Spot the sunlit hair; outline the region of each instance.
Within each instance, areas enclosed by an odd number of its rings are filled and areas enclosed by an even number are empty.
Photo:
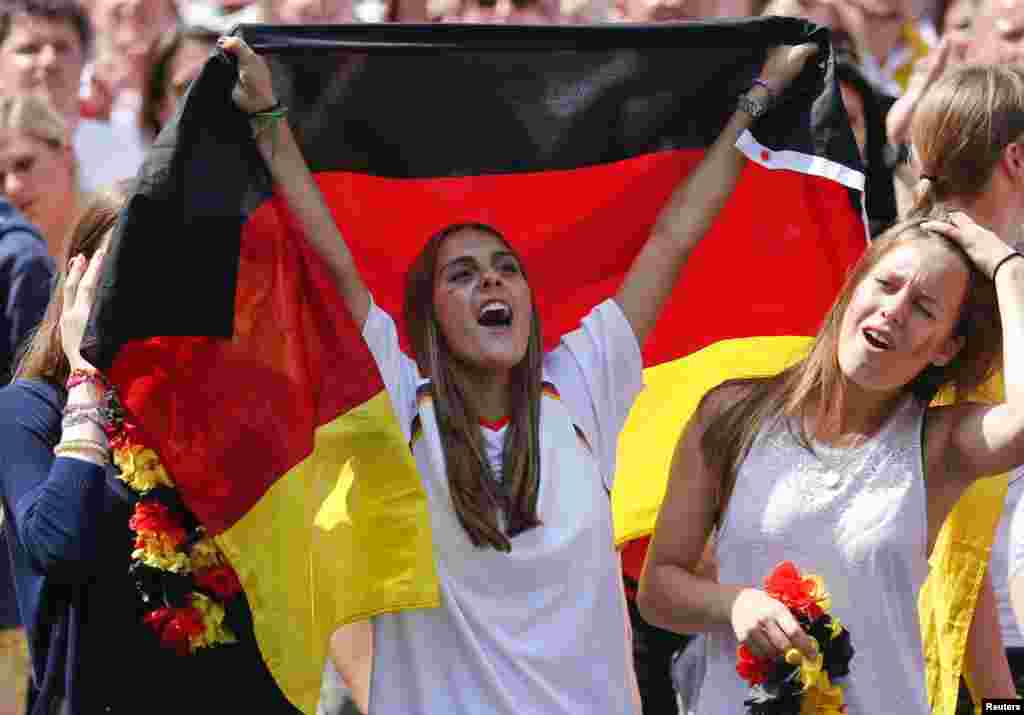
[[[701,440],[701,449],[706,465],[720,477],[719,509],[729,501],[737,470],[761,429],[771,420],[785,417],[798,442],[813,453],[812,441],[806,430],[807,418],[820,425],[833,425],[842,413],[846,380],[839,364],[840,331],[844,315],[856,290],[883,258],[897,248],[918,241],[938,242],[958,257],[969,271],[968,287],[952,335],[965,341],[958,354],[945,366],[929,365],[903,388],[923,404],[928,405],[940,389],[950,389],[954,401],[962,400],[995,373],[1002,351],[1002,332],[994,286],[974,265],[962,248],[947,238],[920,228],[926,217],[898,223],[874,241],[852,270],[843,288],[823,322],[807,357],[777,375],[728,381],[705,397],[698,412],[702,413],[709,398],[719,400],[725,408],[710,415]]]
[[[435,279],[439,252],[446,239],[464,230],[476,230],[495,237],[514,253],[503,236],[494,228],[481,224],[459,224],[446,227],[432,237],[409,269],[406,278],[404,316],[413,352],[421,372],[431,380],[438,427],[445,455],[451,497],[457,517],[474,545],[511,551],[510,538],[541,524],[537,515],[537,500],[540,476],[539,429],[543,351],[539,316],[534,306],[526,356],[511,371],[509,424],[504,439],[502,488],[495,478],[487,459],[480,427],[480,414],[466,378],[466,368],[452,352],[437,320],[434,302]],[[499,514],[504,511],[505,529],[500,527]]]
[[[70,373],[69,364],[61,343],[60,320],[63,307],[63,294],[69,260],[80,254],[90,259],[115,224],[125,200],[123,189],[117,188],[93,196],[70,231],[66,241],[66,253],[58,261],[54,288],[44,316],[29,342],[15,372],[15,379],[35,379],[46,380],[60,387],[64,385]]]
[[[19,133],[43,143],[53,151],[67,151],[71,146],[71,135],[67,123],[59,112],[41,95],[29,93],[19,93],[0,96],[0,129]],[[72,169],[76,174],[78,169]]]
[[[922,176],[911,216],[923,215],[950,198],[968,199],[976,197],[986,189],[1007,144],[1020,140],[1024,130],[1024,69],[1010,65],[975,65],[961,67],[945,74],[926,92],[914,113],[911,134]]]

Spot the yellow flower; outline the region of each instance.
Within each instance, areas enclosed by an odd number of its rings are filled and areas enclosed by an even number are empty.
[[[193,649],[227,643],[237,643],[236,637],[224,623],[225,612],[223,606],[200,593],[194,592],[191,594],[193,607],[201,613],[205,629],[203,633],[191,639],[190,644]]]
[[[843,630],[843,626],[839,619],[835,617],[833,617],[829,625],[830,632],[831,634],[830,639],[834,639],[840,636]]]
[[[814,574],[809,574],[804,578],[813,581],[815,585],[814,596],[817,604],[826,614],[830,614],[831,605],[831,597],[826,588],[824,580],[821,576]]]
[[[161,485],[170,487],[174,485],[155,452],[151,449],[136,444],[132,444],[126,447],[116,450],[114,454],[114,461],[120,470],[119,478],[130,486],[135,491],[144,492]]]
[[[830,682],[827,672],[821,671],[815,675],[814,686],[804,692],[801,701],[800,715],[846,715],[843,711],[844,701],[842,688]]]
[[[225,563],[219,549],[214,541],[208,537],[204,536],[195,543],[191,550],[191,559],[193,568],[198,571]]]
[[[135,549],[132,553],[132,558],[141,562],[150,567],[177,573],[187,573],[191,571],[188,556],[184,553],[173,550],[168,551],[161,548],[153,540],[143,539],[143,546]]]

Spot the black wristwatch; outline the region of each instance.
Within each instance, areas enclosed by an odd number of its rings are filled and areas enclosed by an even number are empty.
[[[748,93],[744,93],[738,98],[737,105],[738,109],[745,112],[750,115],[752,119],[756,120],[766,114],[771,105],[770,99],[758,99],[752,96]]]

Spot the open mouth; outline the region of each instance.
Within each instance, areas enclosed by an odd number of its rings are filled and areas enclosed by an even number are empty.
[[[511,325],[513,314],[509,305],[501,301],[489,301],[482,307],[478,316],[478,322],[481,326],[488,327],[507,327]]]
[[[866,341],[873,347],[880,350],[886,350],[891,348],[891,342],[890,338],[870,328],[867,328],[862,331]]]

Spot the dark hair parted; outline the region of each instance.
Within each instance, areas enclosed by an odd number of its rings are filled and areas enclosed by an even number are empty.
[[[759,432],[772,420],[785,417],[800,445],[813,453],[812,441],[806,430],[805,418],[811,418],[819,424],[833,424],[843,410],[845,380],[838,359],[842,320],[856,290],[883,258],[892,251],[911,242],[936,241],[959,257],[969,271],[968,287],[952,334],[964,341],[959,353],[945,366],[930,365],[905,386],[905,391],[927,406],[940,389],[952,388],[954,401],[962,400],[995,373],[1002,350],[1002,331],[994,286],[975,266],[960,246],[943,236],[921,229],[927,216],[898,223],[875,240],[854,267],[824,321],[807,356],[775,376],[747,378],[727,381],[706,395],[698,410],[707,420],[701,441],[701,450],[706,466],[721,477],[717,510],[719,519],[729,500],[738,470]],[[707,408],[708,401],[713,401],[718,409]]]
[[[1007,145],[1020,139],[1024,131],[1024,70],[1010,65],[972,65],[956,69],[944,75],[926,92],[914,113],[911,134],[922,176],[911,216],[926,215],[936,206],[952,198],[967,199],[977,197],[985,190]]]
[[[15,372],[15,378],[48,380],[61,388],[70,375],[69,363],[62,347],[60,328],[60,320],[63,307],[63,295],[69,260],[79,254],[90,259],[117,221],[127,196],[120,187],[93,196],[80,215],[65,242],[66,252],[58,261],[53,291],[44,316],[29,342]]]
[[[526,356],[511,370],[509,423],[503,445],[503,473],[500,485],[488,463],[480,427],[480,414],[465,377],[467,368],[451,351],[436,318],[434,294],[438,255],[445,240],[461,231],[474,230],[494,236],[514,252],[500,232],[486,224],[464,223],[449,226],[433,235],[406,273],[404,316],[413,352],[421,372],[431,380],[438,427],[446,461],[449,488],[456,515],[474,545],[509,552],[511,548],[510,538],[539,525],[537,502],[540,480],[539,430],[543,351],[539,316],[534,306]],[[503,532],[499,520],[499,512],[504,512],[505,528]]]
[[[146,79],[138,122],[139,126],[149,141],[153,141],[163,128],[161,117],[162,105],[168,94],[168,82],[171,78],[173,61],[187,41],[208,45],[211,50],[216,46],[218,34],[201,27],[184,27],[162,37],[152,46],[147,54],[147,63],[150,69]]]
[[[43,18],[52,21],[66,21],[71,24],[79,38],[83,56],[88,56],[91,51],[93,36],[92,26],[82,5],[75,0],[0,0],[0,44],[6,41],[11,31],[14,17],[21,15]]]

